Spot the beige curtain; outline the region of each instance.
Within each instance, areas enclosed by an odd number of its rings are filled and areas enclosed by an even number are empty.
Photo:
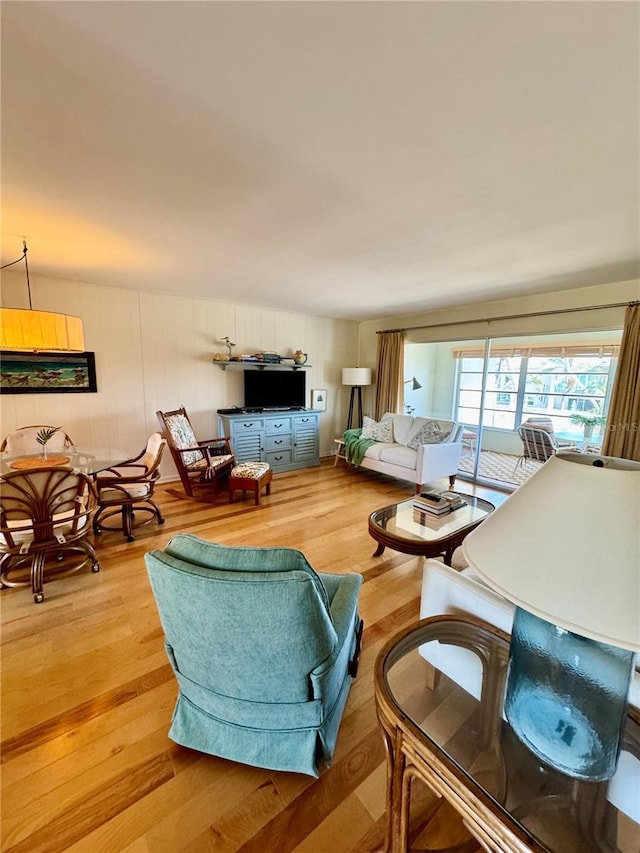
[[[378,340],[375,416],[378,421],[385,412],[401,412],[403,399],[404,345],[404,331],[399,331],[379,333]]]
[[[620,348],[619,360],[614,383],[602,451],[604,455],[640,461],[640,304],[635,303],[628,305],[625,314],[625,323]]]

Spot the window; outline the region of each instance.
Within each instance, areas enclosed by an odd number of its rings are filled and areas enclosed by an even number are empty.
[[[483,427],[512,431],[530,416],[545,416],[551,418],[555,433],[571,438],[579,438],[582,433],[582,422],[575,422],[578,416],[589,416],[603,423],[608,406],[617,359],[618,342],[588,342],[540,344],[507,347],[498,342],[492,342],[488,361],[483,396],[484,353],[476,349],[453,349],[457,361],[457,391],[455,404],[456,418],[464,424],[478,426],[482,418]]]

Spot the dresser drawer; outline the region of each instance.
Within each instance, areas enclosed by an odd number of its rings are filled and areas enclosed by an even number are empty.
[[[269,418],[265,419],[265,429],[267,435],[283,433],[291,433],[292,429],[292,421],[291,417],[278,417],[276,418]]]
[[[264,423],[263,419],[260,418],[256,419],[250,419],[233,421],[231,429],[234,436],[238,436],[244,433],[250,432],[263,431],[264,429]]]
[[[290,433],[289,434],[273,435],[267,434],[265,438],[265,450],[268,452],[272,451],[287,450],[291,449],[292,445],[292,437]]]
[[[271,465],[274,470],[276,470],[283,465],[288,465],[292,463],[292,453],[291,449],[280,450],[272,451],[265,454],[265,460]]]

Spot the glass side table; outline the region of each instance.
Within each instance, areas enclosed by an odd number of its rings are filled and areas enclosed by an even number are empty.
[[[388,758],[387,795],[387,852],[398,853],[410,850],[413,835],[429,832],[412,813],[412,788],[420,782],[452,806],[473,838],[489,853],[637,853],[640,849],[640,792],[628,789],[637,783],[628,772],[629,766],[640,759],[640,716],[634,710],[628,716],[619,768],[610,782],[594,783],[576,781],[544,764],[515,736],[503,714],[503,696],[510,638],[498,629],[471,617],[436,616],[413,624],[390,639],[379,653],[375,669],[375,695],[378,718],[383,734]],[[483,668],[482,690],[479,701],[433,667],[420,653],[430,642],[455,646],[461,654],[478,656]],[[419,849],[425,849],[424,837]]]

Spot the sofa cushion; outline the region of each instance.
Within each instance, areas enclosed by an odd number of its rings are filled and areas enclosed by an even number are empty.
[[[406,415],[385,413],[383,418],[390,417],[392,418],[393,426],[393,436],[392,441],[401,444],[405,445],[413,427],[415,417]]]
[[[416,451],[404,445],[396,444],[383,445],[379,457],[379,461],[395,465],[415,471],[416,467],[417,455]]]
[[[366,448],[363,458],[379,461],[382,452],[391,448],[399,446],[393,443],[376,442]]]
[[[383,415],[382,421],[378,422],[367,416],[363,416],[363,426],[360,438],[371,439],[382,442],[393,442],[393,424],[391,416],[387,415]]]
[[[417,450],[418,446],[422,444],[430,444],[443,442],[447,439],[451,431],[451,422],[445,423],[430,419],[420,418],[415,418],[413,427],[407,441],[407,446]]]

